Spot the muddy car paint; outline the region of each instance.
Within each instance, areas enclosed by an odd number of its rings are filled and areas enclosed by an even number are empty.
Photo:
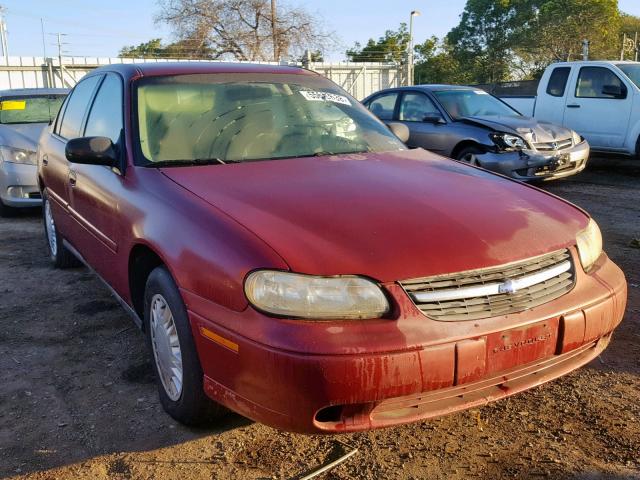
[[[98,70],[92,75],[115,74],[123,80],[125,104],[125,164],[119,169],[73,164],[54,152],[65,145],[53,135],[43,139],[40,154],[49,153],[48,165],[39,162],[40,185],[49,189],[54,216],[65,239],[106,282],[138,318],[142,315],[139,289],[135,286],[136,268],[147,253],[153,252],[167,267],[178,286],[187,309],[204,376],[205,391],[214,400],[250,418],[286,430],[313,433],[354,431],[414,421],[483,403],[548,381],[587,362],[606,347],[609,335],[622,318],[626,299],[626,284],[622,272],[603,254],[588,275],[582,269],[575,246],[576,233],[586,227],[589,217],[575,206],[537,190],[479,169],[445,160],[421,149],[391,153],[341,155],[221,165],[153,169],[136,166],[133,155],[131,88],[143,76],[201,73],[285,73],[303,78],[314,73],[289,67],[187,64],[112,65]],[[420,311],[398,282],[409,279],[507,264],[561,249],[569,250],[577,279],[571,292],[530,310],[474,321],[446,322],[433,320]],[[359,274],[380,282],[390,302],[391,312],[381,319],[312,321],[268,316],[248,304],[243,288],[248,273],[264,268],[319,275]],[[74,172],[74,187],[68,187],[70,169]]]
[[[37,169],[35,164],[28,164],[14,163],[0,160],[0,202],[9,207],[32,207],[42,204],[37,183]],[[37,149],[39,138],[47,123],[25,123],[23,124],[0,124],[0,145],[35,153]],[[23,97],[58,95],[64,95],[68,94],[68,89],[14,89],[0,91],[0,101],[9,98],[13,100]]]
[[[444,156],[459,159],[462,152],[470,147],[476,147],[473,163],[487,169],[522,181],[535,180],[550,180],[577,174],[586,167],[590,151],[588,142],[583,139],[576,143],[573,139],[573,132],[568,128],[524,116],[519,116],[515,111],[513,116],[484,115],[463,117],[458,119],[452,118],[433,92],[466,90],[482,91],[469,87],[442,85],[422,85],[413,87],[406,87],[383,90],[367,97],[363,102],[367,106],[382,95],[396,91],[398,95],[392,121],[404,123],[410,129],[410,136],[407,145],[413,148],[419,147],[427,149]],[[442,118],[442,122],[424,121],[401,121],[398,116],[400,104],[407,93],[418,93],[430,99],[438,110]],[[490,133],[509,133],[523,138],[527,144],[524,149],[503,151],[498,149],[490,137]],[[569,139],[569,145],[558,145],[557,141]]]

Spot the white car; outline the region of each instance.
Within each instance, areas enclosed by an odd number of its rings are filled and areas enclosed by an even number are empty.
[[[524,115],[531,116],[539,120],[558,124],[576,131],[588,141],[593,151],[619,153],[640,157],[640,62],[612,61],[578,61],[551,64],[545,71],[538,86],[537,97],[502,96],[502,100],[508,103]]]

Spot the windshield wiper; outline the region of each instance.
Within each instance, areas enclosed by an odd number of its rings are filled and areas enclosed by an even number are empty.
[[[225,161],[219,158],[212,158],[202,159],[198,158],[196,159],[174,160],[163,160],[149,163],[143,166],[153,168],[167,167],[180,166],[197,166],[208,165],[223,164],[232,163],[235,161]]]

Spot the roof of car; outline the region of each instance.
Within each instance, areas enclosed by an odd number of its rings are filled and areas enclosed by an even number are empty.
[[[0,90],[0,97],[15,96],[24,96],[47,95],[65,95],[69,93],[69,89],[59,88],[23,88],[21,89],[12,89]]]
[[[143,76],[159,76],[180,74],[217,73],[247,73],[298,74],[317,75],[316,73],[297,66],[251,63],[229,62],[213,62],[208,61],[196,62],[191,61],[189,62],[159,62],[114,64],[102,66],[92,71],[92,74],[110,71],[111,72],[117,72],[127,78]]]

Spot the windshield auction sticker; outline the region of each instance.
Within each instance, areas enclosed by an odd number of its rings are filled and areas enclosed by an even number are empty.
[[[26,107],[26,101],[24,100],[6,100],[0,102],[0,110],[24,110]]]
[[[351,106],[351,103],[347,97],[327,92],[317,91],[301,91],[299,92],[307,101],[327,101]]]

